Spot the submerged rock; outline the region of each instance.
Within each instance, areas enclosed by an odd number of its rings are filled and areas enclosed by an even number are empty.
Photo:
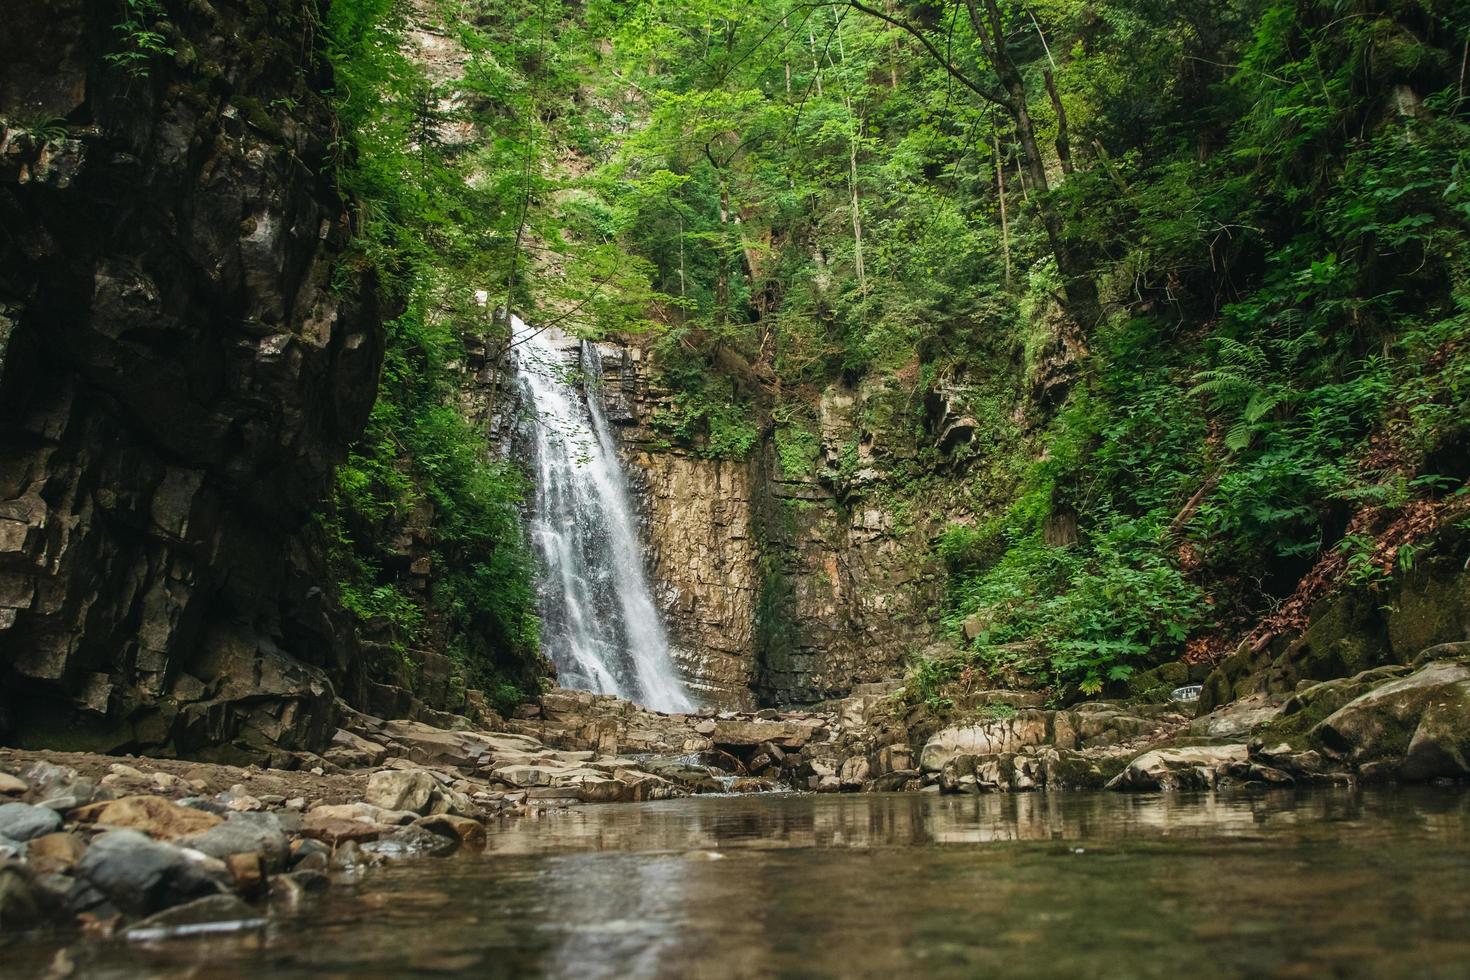
[[[395,860],[420,856],[444,855],[453,851],[458,847],[458,838],[450,838],[418,825],[411,825],[397,829],[376,840],[361,845],[361,850],[365,853],[389,860]]]
[[[218,934],[264,928],[267,923],[251,906],[234,895],[218,894],[203,897],[165,910],[148,917],[126,929],[123,935],[136,941],[145,940],[150,941],[191,936]]]
[[[11,930],[34,926],[54,916],[61,906],[60,897],[43,885],[31,869],[17,862],[0,860],[0,936]]]

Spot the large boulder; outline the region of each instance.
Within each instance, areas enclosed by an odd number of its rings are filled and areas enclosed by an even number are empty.
[[[1397,778],[1414,781],[1470,775],[1470,662],[1463,660],[1434,660],[1408,675],[1383,682],[1334,711],[1307,734],[1310,742],[1324,754],[1356,769],[1366,779]]]
[[[1046,712],[1040,711],[1023,711],[1012,717],[971,725],[947,728],[932,736],[923,747],[920,757],[920,770],[927,772],[938,772],[950,761],[962,755],[981,756],[1017,751],[1022,748],[1044,744],[1049,738]]]

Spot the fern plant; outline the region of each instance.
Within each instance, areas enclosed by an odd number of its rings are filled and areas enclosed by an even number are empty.
[[[166,35],[156,28],[167,21],[167,12],[158,0],[123,0],[124,11],[122,20],[113,25],[113,31],[121,38],[122,48],[104,56],[106,61],[121,69],[134,79],[146,78],[150,71],[150,63],[158,56],[173,56],[177,51],[169,45]]]

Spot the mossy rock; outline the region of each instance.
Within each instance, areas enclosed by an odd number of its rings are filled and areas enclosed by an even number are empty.
[[[1470,726],[1470,662],[1456,660],[1435,661],[1407,676],[1387,679],[1332,713],[1307,733],[1307,742],[1315,749],[1353,765],[1363,775],[1397,775],[1418,779],[1465,774],[1434,765],[1436,757],[1465,757],[1456,750]],[[1411,748],[1427,716],[1431,722],[1419,744],[1417,765],[1406,766]]]
[[[1273,746],[1285,743],[1300,751],[1314,746],[1308,735],[1317,725],[1343,707],[1387,681],[1407,673],[1407,668],[1388,666],[1364,672],[1354,676],[1305,686],[1285,703],[1280,716],[1257,731],[1254,736],[1264,745]]]

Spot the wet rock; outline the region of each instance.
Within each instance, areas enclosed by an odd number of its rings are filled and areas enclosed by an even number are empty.
[[[486,831],[483,824],[470,818],[444,814],[437,814],[420,818],[416,821],[416,825],[435,833],[451,838],[462,844],[483,845],[486,840]]]
[[[219,824],[222,818],[205,811],[179,805],[167,798],[156,796],[132,796],[82,807],[70,815],[77,823],[93,823],[105,826],[138,830],[160,839],[171,840],[203,832]]]
[[[224,860],[227,869],[236,891],[247,896],[254,896],[259,892],[266,877],[261,854],[253,852],[239,852],[229,854]]]
[[[308,838],[297,838],[291,842],[289,862],[292,868],[326,870],[331,854],[331,848],[319,840]]]
[[[278,817],[272,813],[240,812],[231,815],[203,832],[179,839],[178,843],[212,857],[227,861],[232,855],[245,854],[259,855],[268,871],[284,868],[289,851],[289,842]]]
[[[625,796],[630,801],[643,801],[667,799],[688,795],[685,791],[671,781],[647,772],[618,768],[611,774],[626,787]]]
[[[23,780],[9,773],[0,772],[0,796],[18,796],[26,793],[29,789],[29,785]]]
[[[62,825],[62,818],[58,813],[50,808],[17,802],[0,804],[0,837],[22,842],[58,831]]]
[[[779,788],[774,781],[766,778],[745,777],[736,779],[729,785],[729,792],[744,794],[774,792]]]
[[[27,858],[32,867],[40,873],[56,873],[68,871],[83,858],[86,851],[86,845],[80,834],[69,832],[56,832],[36,838],[30,842],[27,851]]]
[[[332,844],[373,841],[392,830],[390,826],[366,822],[358,819],[345,819],[318,815],[313,811],[306,814],[301,831],[302,836]]]
[[[1247,746],[1240,744],[1207,746],[1161,749],[1149,751],[1130,762],[1124,770],[1107,784],[1107,789],[1156,790],[1212,789],[1228,776],[1247,776],[1250,766]]]
[[[403,771],[384,771],[375,773],[370,777],[364,799],[368,803],[386,810],[411,811],[417,814],[427,813],[438,785],[437,781],[427,772],[420,770]]]
[[[146,914],[222,891],[222,886],[195,866],[180,848],[153,840],[137,830],[124,829],[107,832],[95,839],[75,869],[79,880],[93,887],[117,908],[131,914]]]
[[[264,928],[266,921],[248,904],[237,896],[226,894],[211,895],[181,904],[150,916],[124,930],[123,935],[135,941],[152,941],[193,935],[214,934]]]
[[[298,910],[306,901],[310,894],[326,890],[330,884],[330,877],[322,869],[305,869],[288,874],[272,876],[269,882],[269,901],[274,912],[292,912]]]
[[[0,836],[0,860],[17,859],[23,859],[28,851],[28,843],[12,839],[4,836]]]
[[[352,871],[358,868],[365,860],[359,845],[356,841],[348,840],[339,844],[332,852],[330,863],[330,869],[337,871]]]
[[[30,869],[16,862],[0,860],[0,934],[37,925],[54,917],[60,912],[61,904],[54,892],[44,886]]]
[[[458,847],[458,840],[446,837],[420,826],[411,825],[395,830],[377,840],[360,845],[363,852],[388,860],[395,860],[421,856],[438,856],[453,852]]]
[[[919,788],[921,775],[916,768],[906,770],[894,770],[878,775],[864,787],[867,792],[910,792],[915,791]]]

